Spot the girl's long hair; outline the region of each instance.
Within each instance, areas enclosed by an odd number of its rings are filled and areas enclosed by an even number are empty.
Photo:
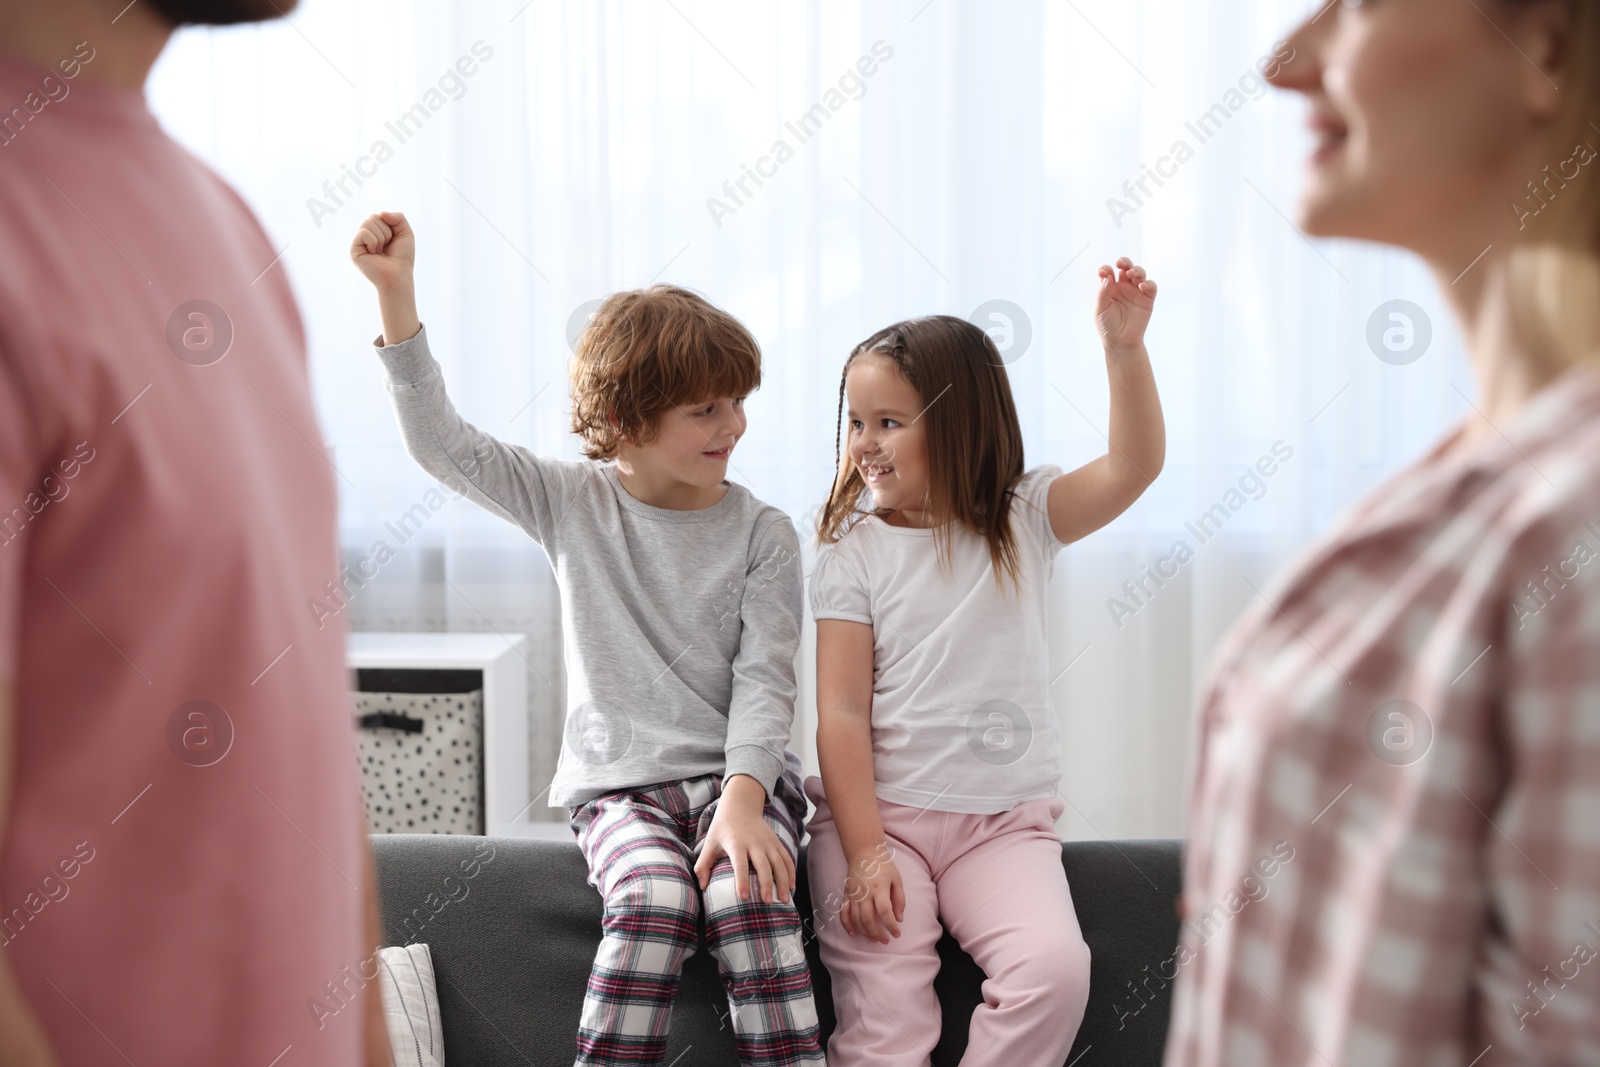
[[[842,446],[845,381],[852,364],[869,354],[889,359],[920,395],[927,452],[928,494],[925,506],[933,523],[940,560],[947,565],[956,523],[986,540],[998,585],[1002,571],[1019,585],[1017,540],[1010,520],[1015,488],[1025,471],[1022,435],[1004,363],[992,339],[974,324],[951,316],[940,315],[902,321],[875,333],[852,350],[841,373],[836,441],[836,476],[818,520],[817,536],[823,543],[836,543],[856,522],[874,513],[865,480]]]

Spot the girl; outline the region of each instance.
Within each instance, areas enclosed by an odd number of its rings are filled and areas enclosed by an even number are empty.
[[[821,956],[832,976],[838,1024],[827,1049],[832,1067],[923,1065],[940,1036],[940,1005],[933,988],[942,923],[985,971],[984,1002],[973,1014],[964,1066],[1061,1067],[1072,1044],[1087,1002],[1090,956],[1076,920],[1054,824],[1065,806],[1057,795],[1060,767],[1044,624],[1046,592],[1057,550],[1113,520],[1137,499],[1162,467],[1165,446],[1162,414],[1144,340],[1157,286],[1126,258],[1101,269],[1096,320],[1104,345],[1112,397],[1108,454],[1068,474],[1051,465],[1024,472],[1022,436],[1002,360],[991,339],[973,324],[946,316],[910,320],[877,332],[850,353],[841,382],[841,409],[848,402],[848,442],[817,533],[824,544],[810,590],[817,626],[820,779],[808,778],[806,792],[816,804],[808,862]]]

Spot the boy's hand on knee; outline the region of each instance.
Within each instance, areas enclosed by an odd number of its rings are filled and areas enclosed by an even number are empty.
[[[761,900],[770,903],[791,901],[796,874],[793,856],[760,814],[766,791],[759,784],[745,776],[732,776],[719,803],[694,870],[701,890],[708,888],[714,866],[725,855],[732,861],[736,892],[741,900],[751,900],[750,875],[755,872]],[[754,786],[755,799],[742,795],[740,786],[731,784],[741,779]]]
[[[882,944],[889,944],[891,937],[900,937],[899,922],[904,921],[905,899],[901,875],[886,849],[880,848],[852,860],[845,887],[845,903],[839,915],[847,933],[853,936],[860,934]]]

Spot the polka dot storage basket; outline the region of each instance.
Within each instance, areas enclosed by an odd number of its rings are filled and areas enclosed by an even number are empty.
[[[482,791],[483,703],[481,690],[448,693],[354,692],[364,798],[370,833],[435,833],[476,835],[483,833]]]

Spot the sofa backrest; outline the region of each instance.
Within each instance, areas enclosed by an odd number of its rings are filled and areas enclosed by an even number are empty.
[[[586,981],[600,937],[601,900],[586,880],[585,863],[575,842],[437,835],[374,835],[385,944],[428,943],[435,970],[447,1063],[477,1067],[521,1067],[571,1063]],[[1094,1066],[1160,1064],[1168,1017],[1178,930],[1175,901],[1180,886],[1180,842],[1173,840],[1065,842],[1062,857],[1083,934],[1093,956],[1089,1007],[1068,1063],[1092,1047]],[[737,1067],[726,1002],[714,961],[702,947],[688,960],[673,1017],[667,1063]],[[944,1009],[944,1029],[931,1063],[955,1067],[965,1046],[970,1013],[981,1001],[982,972],[948,935],[939,946],[943,965],[936,984]],[[824,1034],[834,1023],[829,980],[810,935],[807,946]],[[809,931],[811,911],[803,854],[797,904]]]

